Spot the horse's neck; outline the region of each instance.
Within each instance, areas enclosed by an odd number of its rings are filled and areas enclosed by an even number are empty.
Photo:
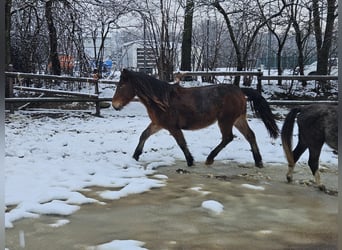
[[[156,97],[152,98],[145,95],[139,95],[139,94],[137,95],[140,100],[146,108],[147,109],[149,114],[151,113],[158,112],[161,110],[164,111],[168,108],[168,105],[167,105],[160,100]]]
[[[169,107],[169,99],[170,91],[172,91],[168,85],[162,85],[157,87],[156,90],[154,86],[150,86],[151,89],[147,88],[148,89],[144,89],[142,88],[136,89],[136,94],[142,102],[146,107],[148,109],[153,109],[157,108],[164,111]],[[163,83],[158,83],[161,84],[165,84]]]

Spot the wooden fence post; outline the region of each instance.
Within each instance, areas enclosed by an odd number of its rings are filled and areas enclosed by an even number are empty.
[[[11,77],[8,77],[7,80],[6,85],[7,83],[7,94],[6,92],[8,98],[13,98],[14,94],[13,96],[13,84],[14,86],[13,81],[15,80]],[[13,114],[14,112],[14,104],[10,103],[9,105],[10,113]],[[13,70],[13,66],[14,65],[10,64],[8,66],[8,71],[12,72]]]
[[[263,75],[263,71],[262,73],[261,69],[258,69],[259,75],[258,73],[257,80],[257,90],[261,95],[262,91],[262,82],[261,78]]]
[[[93,77],[95,81],[95,94],[97,95],[97,99],[99,99],[98,94],[99,96],[99,83],[98,85],[99,79],[99,75],[97,71],[95,71]],[[96,106],[96,111],[95,115],[98,116],[100,116],[100,101],[97,101],[95,102]]]

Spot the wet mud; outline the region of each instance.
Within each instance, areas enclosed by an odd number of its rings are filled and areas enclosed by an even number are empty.
[[[321,174],[321,179],[329,191],[323,192],[313,185],[311,173],[307,166],[298,166],[294,175],[294,183],[288,184],[285,177],[286,166],[266,165],[262,170],[251,165],[237,164],[233,162],[217,162],[209,168],[200,162],[188,169],[182,161],[172,166],[158,168],[155,173],[168,176],[165,187],[111,201],[101,199],[96,192],[109,189],[101,187],[89,187],[90,191],[83,191],[87,196],[96,198],[106,204],[92,204],[82,205],[80,210],[68,217],[52,216],[42,216],[37,219],[24,219],[16,222],[14,228],[6,230],[6,246],[9,250],[18,249],[51,249],[83,249],[116,240],[125,240],[130,239],[145,242],[144,247],[151,250],[172,249],[280,249],[286,250],[295,249],[337,249],[338,228],[337,169],[325,167]],[[201,206],[202,201],[213,200],[220,202],[224,207],[223,212],[219,214],[213,213]],[[69,223],[59,227],[53,227],[49,225],[61,219],[68,219]],[[20,243],[19,235],[26,240]]]

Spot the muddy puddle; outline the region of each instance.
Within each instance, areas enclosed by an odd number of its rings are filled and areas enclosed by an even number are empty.
[[[113,201],[102,200],[107,204],[95,204],[83,205],[79,211],[67,217],[42,216],[38,219],[26,219],[16,222],[13,229],[6,229],[6,246],[9,250],[28,249],[32,250],[47,249],[83,249],[115,240],[125,240],[130,239],[145,242],[144,247],[151,250],[174,249],[296,249],[337,249],[337,223],[338,201],[336,193],[337,187],[337,171],[327,168],[321,175],[322,181],[331,192],[327,194],[310,185],[311,174],[308,167],[299,167],[294,175],[295,183],[287,184],[285,180],[286,166],[266,166],[261,170],[249,165],[215,163],[210,169],[201,163],[191,168],[185,167],[184,162],[179,162],[171,167],[160,167],[156,173],[168,176],[167,186]],[[200,205],[207,200],[219,201],[224,207],[223,212],[216,215]],[[92,187],[92,191],[84,193],[89,196],[101,200],[96,192],[104,189],[99,187]],[[60,227],[52,227],[48,225],[61,219],[68,219],[69,223]],[[25,248],[20,247],[19,234],[25,237]]]

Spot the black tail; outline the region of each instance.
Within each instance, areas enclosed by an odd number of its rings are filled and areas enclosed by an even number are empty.
[[[249,101],[253,104],[253,108],[258,115],[259,115],[272,138],[277,138],[279,135],[279,129],[275,121],[274,116],[267,101],[266,100],[259,92],[253,89],[249,88],[241,88],[241,89],[246,96],[247,96]]]
[[[294,124],[296,118],[298,113],[300,112],[300,108],[294,108],[290,110],[290,111],[287,115],[284,122],[283,127],[282,125],[281,137],[283,149],[285,153],[287,159],[290,166],[293,166],[294,164],[293,154],[292,149],[292,139]]]

